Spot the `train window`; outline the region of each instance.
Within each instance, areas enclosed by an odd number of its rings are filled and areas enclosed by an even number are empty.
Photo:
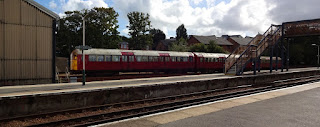
[[[107,62],[111,62],[112,60],[112,56],[105,56]]]
[[[205,62],[209,62],[209,58],[205,58]]]
[[[136,56],[136,58],[137,62],[141,62],[141,58],[142,60],[141,56]]]
[[[164,57],[160,57],[160,62],[164,62]]]
[[[127,62],[128,61],[127,56],[122,56],[122,62]]]
[[[165,57],[165,62],[169,62],[170,61],[170,57]]]
[[[181,61],[181,57],[176,57],[176,61],[179,62]]]
[[[148,62],[148,56],[142,56],[142,57],[141,61],[144,62]]]
[[[156,55],[154,58],[153,56],[153,61],[156,62],[158,62],[158,58],[159,59]]]
[[[102,55],[98,55],[97,57],[97,61],[100,62],[104,61],[104,56]]]
[[[189,62],[193,62],[193,57],[189,57]]]
[[[148,60],[149,62],[153,62],[153,57],[152,56],[148,56]]]
[[[96,55],[89,55],[89,61],[93,62],[96,61]]]
[[[129,56],[129,62],[134,62],[134,56]]]
[[[171,62],[175,62],[176,61],[176,57],[171,57]]]
[[[115,62],[119,62],[120,60],[120,56],[112,56],[112,61]]]
[[[182,57],[182,61],[184,62],[188,62],[188,58],[186,57]]]
[[[203,58],[200,58],[200,62],[203,62]]]

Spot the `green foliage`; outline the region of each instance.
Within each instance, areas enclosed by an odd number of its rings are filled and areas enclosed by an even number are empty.
[[[146,48],[151,46],[152,44],[152,37],[150,34],[146,34],[150,31],[151,27],[151,22],[149,19],[149,14],[145,14],[141,12],[131,12],[127,14],[127,16],[129,20],[129,26],[126,27],[129,28],[129,34],[131,37],[129,44],[130,49],[146,49]]]
[[[119,33],[117,30],[119,27],[117,17],[119,16],[117,12],[112,8],[106,8],[100,7],[102,8],[94,8],[90,10],[74,11],[69,11],[65,12],[66,16],[60,19],[59,24],[59,28],[57,36],[57,47],[61,53],[56,55],[61,56],[68,57],[73,49],[74,50],[75,46],[82,45],[82,40],[83,22],[82,17],[86,16],[85,19],[85,25],[86,29],[85,36],[86,45],[96,48],[118,48],[118,44],[120,40]]]
[[[160,40],[164,40],[166,37],[166,36],[163,31],[159,30],[161,29],[156,29],[154,28],[152,29],[148,32],[152,35],[153,45],[152,49],[155,49],[158,44]]]
[[[190,45],[190,50],[188,51],[193,52],[200,52],[215,53],[227,53],[223,48],[215,43],[215,41],[211,40],[209,43],[209,45],[206,45],[202,43],[198,43],[191,46]]]
[[[180,39],[169,46],[169,51],[176,51],[185,52],[189,50],[189,46],[188,48],[186,40],[184,38],[180,38]]]
[[[176,39],[180,40],[178,39],[183,38],[186,40],[188,35],[187,36],[187,31],[185,27],[184,28],[184,24],[180,25],[176,30]]]
[[[207,47],[207,51],[205,52],[212,53],[227,53],[223,48],[215,43],[215,41],[211,40],[210,42],[209,40],[209,45]]]
[[[190,50],[188,51],[193,52],[207,52],[207,46],[202,43],[199,43],[195,44],[191,46],[190,45]]]

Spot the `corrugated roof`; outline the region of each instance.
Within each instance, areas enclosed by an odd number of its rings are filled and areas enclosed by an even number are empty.
[[[238,43],[238,44],[242,45],[246,45],[253,39],[251,38],[244,38],[240,37],[242,38],[236,37],[229,37],[232,39]]]
[[[210,44],[208,43],[212,40],[215,41],[217,45],[231,45],[233,44],[221,37],[217,37],[214,35],[209,36],[205,36],[191,35],[194,37],[200,42],[204,44]]]
[[[24,0],[24,1],[29,3],[30,4],[34,6],[40,10],[47,14],[53,18],[56,18],[54,19],[59,20],[60,16],[59,18],[59,15],[58,15],[45,7],[41,5],[33,0]]]

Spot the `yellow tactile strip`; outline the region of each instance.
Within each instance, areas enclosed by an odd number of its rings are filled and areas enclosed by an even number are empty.
[[[216,102],[212,103],[204,104],[200,106],[195,106],[187,108],[159,114],[133,119],[135,120],[128,120],[120,122],[111,123],[104,125],[100,125],[102,126],[129,127],[147,127],[156,126],[162,124],[164,124],[182,119],[214,112],[229,108],[231,108],[242,105],[268,99],[295,93],[320,87],[320,82],[315,82],[317,83],[311,83],[306,85],[293,87],[279,90],[262,93],[258,94],[241,97]]]

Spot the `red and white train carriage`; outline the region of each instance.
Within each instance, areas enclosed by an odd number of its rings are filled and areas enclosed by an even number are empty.
[[[217,53],[178,52],[166,51],[159,51],[137,50],[130,50],[108,49],[91,49],[83,51],[85,52],[86,71],[91,72],[155,72],[207,72],[222,71],[224,67],[224,63],[227,56],[227,54]],[[71,62],[70,66],[72,71],[82,71],[82,52],[76,48],[71,54]],[[267,57],[261,57],[261,68],[265,68],[269,67],[268,61],[271,58]],[[251,69],[253,64],[247,64],[247,69]],[[275,67],[275,63],[272,65]],[[280,65],[280,61],[278,65]]]

